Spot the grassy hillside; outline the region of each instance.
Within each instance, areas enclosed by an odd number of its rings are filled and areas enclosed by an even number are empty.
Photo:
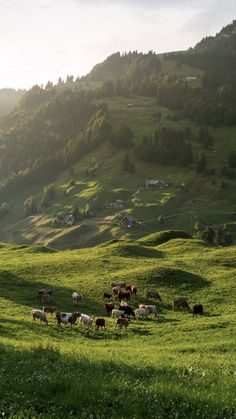
[[[0,326],[1,340],[0,363],[1,376],[0,389],[0,411],[3,416],[14,418],[41,417],[45,418],[84,417],[115,418],[152,416],[158,418],[180,417],[185,418],[236,418],[235,391],[235,318],[234,314],[235,266],[235,247],[223,248],[210,247],[197,240],[176,238],[155,246],[150,246],[150,236],[140,243],[133,241],[110,242],[95,248],[60,252],[43,247],[0,245],[0,301],[1,311]],[[138,286],[138,297],[132,299],[132,306],[137,307],[138,303],[146,302],[145,295],[147,289],[155,289],[162,295],[162,303],[158,303],[158,319],[132,320],[127,332],[114,330],[115,321],[106,317],[102,293],[110,290],[110,282],[118,278]],[[84,313],[97,316],[105,316],[107,323],[106,331],[83,330],[79,324],[71,331],[67,326],[58,332],[54,318],[49,316],[49,327],[31,322],[31,309],[41,307],[36,297],[38,289],[49,286],[54,292],[53,304],[60,310],[74,310],[71,295],[73,291],[81,292],[86,298],[75,308]],[[172,312],[170,305],[172,299],[177,296],[185,296],[190,305],[201,302],[204,306],[205,316],[196,318],[185,312]]]
[[[192,235],[194,223],[198,221],[216,226],[228,223],[231,231],[235,235],[235,178],[230,180],[219,174],[222,168],[226,164],[229,152],[235,150],[234,140],[236,132],[234,127],[228,128],[211,128],[211,132],[215,139],[213,147],[204,151],[207,156],[209,169],[215,169],[215,175],[197,175],[194,168],[190,169],[172,166],[150,164],[138,160],[132,149],[128,151],[136,169],[133,174],[122,171],[122,162],[127,151],[114,149],[109,143],[104,143],[67,171],[62,173],[54,182],[58,189],[58,195],[52,203],[38,215],[25,218],[23,203],[27,196],[34,195],[39,205],[42,198],[44,185],[38,186],[10,198],[13,205],[10,213],[0,220],[0,240],[21,243],[50,245],[60,248],[69,248],[91,246],[115,238],[137,238],[155,231],[169,228],[183,229]],[[167,117],[170,112],[167,108],[160,107],[153,98],[136,96],[128,97],[115,97],[106,99],[110,115],[111,123],[115,131],[125,124],[129,125],[134,132],[136,144],[140,142],[144,134],[152,134],[156,128],[162,125],[182,129],[187,126],[191,127],[193,134],[197,135],[199,127],[186,120],[170,121]],[[89,204],[91,217],[83,220],[71,228],[60,226],[54,227],[52,221],[56,214],[69,213],[74,204],[82,209]],[[125,229],[113,219],[119,211],[137,218],[139,225],[130,229]],[[145,186],[146,179],[162,179],[172,185],[164,191],[146,191]],[[108,207],[114,199],[122,199],[125,205],[122,211]],[[195,158],[202,150],[201,145],[193,138],[192,145]],[[161,121],[153,123],[152,118],[153,112],[161,111],[162,116]],[[96,175],[88,174],[85,169],[97,166]],[[164,216],[164,225],[157,225],[159,214]],[[70,186],[71,179],[75,182],[74,186]],[[225,189],[221,188],[224,181]]]

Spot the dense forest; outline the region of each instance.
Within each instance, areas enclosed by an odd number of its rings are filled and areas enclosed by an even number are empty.
[[[5,89],[0,89],[0,116],[5,114],[13,109],[18,103],[21,98],[25,93],[27,91],[21,89],[17,90],[10,88],[3,88]]]
[[[236,99],[234,93],[236,89],[236,20],[224,28],[215,36],[205,38],[193,48],[183,52],[177,52],[158,55],[151,51],[147,54],[137,53],[137,51],[126,53],[122,55],[118,52],[107,58],[103,63],[96,65],[87,77],[88,80],[99,81],[104,81],[103,91],[110,95],[135,94],[157,97],[159,103],[172,109],[182,116],[190,118],[194,122],[216,126],[236,124]],[[192,85],[186,77],[177,75],[184,64],[204,72],[198,85]],[[176,62],[176,74],[166,72],[165,68],[168,61]]]
[[[95,105],[92,101],[93,96],[89,92],[66,88],[58,89],[51,85],[51,89],[34,86],[21,100],[17,109],[2,120],[0,138],[0,176],[2,180],[0,188],[1,192],[1,199],[6,199],[10,194],[38,183],[46,182],[77,161],[107,138],[110,131],[107,108],[105,104]]]

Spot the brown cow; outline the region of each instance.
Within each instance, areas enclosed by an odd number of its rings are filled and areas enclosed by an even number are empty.
[[[47,307],[43,307],[43,309],[42,309],[44,313],[50,313],[52,315],[55,311],[56,313],[57,308],[55,307],[49,306],[45,306]]]
[[[41,289],[38,291],[38,295],[37,298],[40,299],[42,298],[40,297],[44,294],[51,295],[52,297],[53,290],[49,289]]]
[[[45,294],[41,294],[41,302],[44,303],[50,303],[52,300],[52,295],[50,294],[43,293]]]
[[[186,309],[190,311],[190,308],[185,298],[179,298],[172,301],[172,309],[174,310],[178,310],[178,309],[182,310]]]
[[[150,290],[146,292],[146,297],[147,299],[152,298],[157,300],[162,301],[162,300],[158,292],[156,291]]]
[[[108,316],[111,312],[112,314],[112,311],[115,307],[116,306],[112,303],[106,303],[105,306],[105,308]]]
[[[126,331],[129,324],[129,319],[124,318],[120,317],[117,320],[115,328],[120,328],[125,327]]]
[[[97,318],[95,324],[95,330],[100,330],[98,329],[103,327],[105,330],[106,326],[105,328],[106,325],[105,320],[104,318]]]
[[[128,285],[127,287],[126,285],[126,290],[131,292],[132,295],[133,293],[136,297],[137,291],[137,287],[133,285]]]
[[[119,300],[124,299],[130,300],[130,292],[128,291],[124,291],[120,290],[117,295],[119,299]]]

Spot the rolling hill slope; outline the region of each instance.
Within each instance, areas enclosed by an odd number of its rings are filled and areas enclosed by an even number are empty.
[[[63,417],[92,416],[114,418],[125,415],[138,417],[152,415],[158,418],[171,417],[178,412],[184,417],[194,418],[235,417],[235,318],[234,314],[235,264],[235,247],[221,249],[208,246],[197,240],[176,238],[155,246],[147,246],[134,241],[111,242],[94,248],[60,252],[43,247],[0,245],[0,297],[1,313],[0,324],[1,342],[0,361],[2,378],[0,384],[1,397],[0,411],[11,417]],[[136,284],[138,288],[137,298],[132,298],[132,306],[137,307],[138,303],[146,302],[145,295],[147,289],[157,289],[162,297],[162,302],[158,304],[157,319],[138,320],[132,319],[127,332],[114,330],[115,321],[105,316],[103,292],[110,290],[110,282],[120,279]],[[37,297],[38,289],[47,287],[53,288],[53,303],[60,310],[77,310],[92,315],[106,317],[107,331],[86,330],[77,324],[72,331],[64,326],[62,331],[57,330],[55,319],[49,317],[49,327],[31,322],[31,309],[41,307]],[[185,296],[191,306],[200,301],[204,306],[205,315],[196,318],[186,312],[172,312],[170,304],[175,296]],[[73,306],[71,295],[76,289],[86,297],[77,307]],[[148,242],[149,238],[143,238],[142,243]]]

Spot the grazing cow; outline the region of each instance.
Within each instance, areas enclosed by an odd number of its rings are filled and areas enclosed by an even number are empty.
[[[154,314],[156,318],[157,312],[157,307],[155,305],[151,305],[139,304],[139,309],[141,309],[142,311],[142,309],[146,311],[146,315]]]
[[[81,314],[80,317],[80,323],[85,327],[91,327],[93,320],[93,318],[85,314]]]
[[[147,315],[154,314],[155,318],[157,315],[157,307],[154,305],[146,305],[145,307],[147,314]]]
[[[202,304],[195,304],[193,307],[193,316],[196,315],[201,315],[205,314],[203,312],[203,308]]]
[[[118,318],[122,316],[124,316],[125,313],[123,309],[121,310],[114,309],[113,308],[111,317],[114,318]]]
[[[137,287],[133,285],[128,285],[127,287],[126,285],[126,290],[131,292],[132,295],[133,293],[136,297],[137,291]]]
[[[44,312],[41,310],[36,309],[32,309],[32,319],[35,323],[36,319],[39,319],[41,323],[42,322],[43,322],[47,325],[48,325],[48,321]]]
[[[117,295],[119,299],[119,300],[124,299],[130,300],[130,293],[129,291],[125,291],[119,290],[118,294]]]
[[[123,300],[120,302],[120,306],[128,306],[128,302],[127,301],[123,301]]]
[[[57,312],[56,315],[57,322],[58,324],[58,329],[61,325],[61,323],[70,323],[70,325],[72,330],[72,324],[75,324],[77,319],[77,318],[81,316],[81,313],[77,312],[73,312],[69,313],[65,312]]]
[[[114,297],[116,297],[120,291],[120,287],[118,286],[116,286],[112,288],[112,292]]]
[[[147,299],[152,298],[157,300],[162,301],[162,300],[158,292],[156,291],[150,290],[146,292],[146,297]]]
[[[72,295],[73,303],[75,304],[82,300],[83,298],[83,296],[77,292],[73,292]]]
[[[48,289],[40,289],[38,292],[38,297],[43,294],[48,294],[52,295],[53,291],[54,290]]]
[[[190,308],[185,298],[179,298],[172,301],[172,309],[175,310],[180,310],[178,309],[182,310],[186,309],[190,311]]]
[[[112,288],[115,287],[119,286],[117,287],[121,288],[123,287],[124,289],[126,286],[126,282],[124,281],[113,281],[115,282],[111,282],[110,285]]]
[[[112,295],[108,293],[104,293],[103,296],[104,300],[105,299],[111,300],[112,296]]]
[[[107,328],[105,327],[106,325],[105,320],[104,318],[97,318],[95,324],[95,329],[98,330],[100,329],[98,328],[105,328],[103,329]]]
[[[105,307],[107,314],[107,316],[110,314],[115,307],[116,306],[112,303],[107,303],[106,305],[105,303]]]
[[[138,319],[142,318],[146,318],[147,314],[147,313],[146,309],[142,308],[139,308],[135,310],[135,317]]]
[[[43,293],[45,294],[41,294],[40,298],[42,303],[50,303],[52,300],[52,295],[50,294]]]
[[[125,327],[126,331],[129,324],[129,320],[121,317],[119,319],[118,317],[115,328],[119,328],[122,329],[120,328]]]
[[[44,313],[50,313],[52,315],[55,311],[56,313],[57,308],[56,307],[48,306],[44,306],[42,310],[43,310]]]
[[[133,317],[135,317],[135,314],[132,307],[128,305],[124,306],[125,305],[120,305],[119,310],[123,310],[124,311],[124,315],[127,315],[129,318],[132,314]]]
[[[42,301],[42,296],[45,295],[50,295],[52,300],[52,295],[53,291],[49,289],[40,289],[38,292],[38,294],[37,299]]]

